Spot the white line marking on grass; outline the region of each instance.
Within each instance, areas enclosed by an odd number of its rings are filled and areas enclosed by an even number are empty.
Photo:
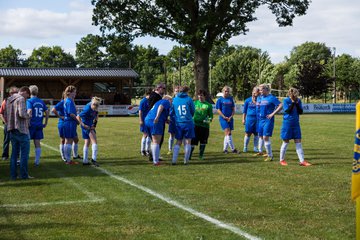
[[[185,211],[200,218],[217,226],[218,227],[228,230],[238,235],[250,240],[258,240],[262,238],[254,236],[244,231],[237,227],[227,223],[221,221],[210,216],[195,210],[192,208],[184,205],[170,198],[164,196],[148,188],[141,185],[135,183],[127,179],[120,176],[114,174],[100,167],[94,168],[97,169],[103,173],[117,180],[127,184],[145,192],[157,198],[166,202],[167,203]],[[59,150],[53,147],[43,143],[40,143],[45,146],[59,153]]]

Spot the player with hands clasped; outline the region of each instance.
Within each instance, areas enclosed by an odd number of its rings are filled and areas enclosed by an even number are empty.
[[[285,156],[286,152],[290,139],[294,139],[296,147],[296,151],[300,162],[300,166],[311,166],[311,164],[304,160],[304,154],[301,141],[301,131],[299,119],[299,115],[303,113],[302,103],[300,99],[298,98],[299,92],[296,88],[290,88],[288,92],[288,97],[283,100],[283,107],[284,111],[283,120],[281,131],[281,137],[283,141],[280,151],[280,164],[284,166],[288,165],[285,160]]]

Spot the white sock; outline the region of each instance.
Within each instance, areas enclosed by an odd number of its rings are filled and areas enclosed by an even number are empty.
[[[143,136],[141,140],[141,152],[145,151],[146,139],[147,138]]]
[[[41,148],[35,148],[35,164],[38,165],[39,165],[40,161],[41,153]]]
[[[62,160],[63,159],[65,159],[64,150],[64,144],[60,144],[59,147],[60,152]]]
[[[184,163],[186,163],[190,160],[189,159],[191,152],[191,144],[185,144],[184,147]]]
[[[228,138],[227,134],[224,138],[224,148],[223,149],[224,151],[227,150],[228,146]]]
[[[180,149],[180,145],[176,144],[175,145],[173,148],[173,152],[172,163],[176,163],[177,161],[177,160],[179,153]]]
[[[71,161],[71,157],[72,145],[70,144],[65,144],[64,147],[64,153],[66,161],[69,162]]]
[[[250,137],[246,135],[244,137],[244,148],[247,148],[250,140]]]
[[[151,146],[152,153],[153,159],[153,163],[155,164],[159,162],[160,149],[159,144],[152,143]]]
[[[72,148],[73,153],[73,157],[77,157],[78,155],[78,144],[73,143]]]
[[[258,151],[259,140],[259,136],[258,135],[254,135],[254,140],[253,138],[254,146],[254,150]]]
[[[83,147],[83,163],[88,163],[88,148],[85,144]]]
[[[287,149],[289,143],[283,142],[280,150],[280,161],[283,160],[285,160],[285,156]]]
[[[231,149],[232,150],[236,149],[235,148],[233,142],[232,135],[229,135],[228,138],[228,142]]]
[[[263,151],[264,142],[263,138],[261,138],[259,137],[258,149],[261,154]]]
[[[173,146],[174,142],[174,138],[170,135],[169,139],[168,140],[168,150],[171,151],[172,151]]]
[[[146,142],[145,151],[150,152],[151,144],[151,139],[148,135],[148,137],[146,137]]]
[[[265,147],[268,157],[273,157],[271,143],[270,139],[267,141],[265,141]]]
[[[97,160],[98,146],[97,144],[92,144],[92,160],[96,161]]]
[[[300,162],[304,162],[304,154],[302,146],[302,143],[295,143],[296,147],[296,151]]]

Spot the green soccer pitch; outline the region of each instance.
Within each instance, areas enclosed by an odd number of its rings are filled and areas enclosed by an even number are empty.
[[[45,130],[40,167],[34,168],[34,148],[31,142],[29,173],[36,179],[9,181],[9,161],[0,161],[0,239],[180,239],[227,239],[355,239],[355,204],[350,200],[352,163],[355,125],[355,114],[345,114],[321,115],[310,114],[301,116],[301,121],[305,159],[314,165],[310,167],[299,167],[293,141],[288,148],[286,158],[289,166],[281,166],[278,162],[281,141],[279,135],[282,119],[280,115],[276,115],[274,135],[271,140],[274,154],[274,162],[264,162],[262,157],[254,157],[253,152],[222,155],[223,135],[216,116],[211,126],[209,143],[205,151],[205,160],[199,160],[197,148],[189,165],[181,165],[183,154],[179,156],[178,165],[171,167],[170,156],[166,155],[168,134],[166,133],[161,155],[165,158],[161,166],[155,167],[144,157],[140,155],[140,135],[137,117],[99,118],[97,133],[99,149],[98,160],[100,168],[78,165],[65,165],[60,158],[58,150],[57,119],[49,119],[49,125]],[[242,150],[244,132],[240,115],[236,115],[233,137],[236,148]],[[79,141],[79,152],[82,156],[83,139]],[[1,129],[0,140],[4,136]],[[251,138],[249,149],[253,146]]]

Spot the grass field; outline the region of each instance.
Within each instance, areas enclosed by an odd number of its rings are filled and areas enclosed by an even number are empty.
[[[41,164],[38,168],[33,167],[34,156],[32,144],[29,168],[29,173],[36,179],[9,181],[9,161],[0,161],[0,239],[187,239],[308,239],[355,239],[355,205],[350,199],[350,190],[355,121],[355,115],[304,115],[301,119],[303,135],[303,145],[306,159],[315,165],[306,168],[298,166],[294,142],[289,145],[286,159],[290,166],[284,167],[277,163],[281,142],[279,136],[282,116],[277,116],[272,144],[276,162],[264,162],[262,158],[252,156],[252,152],[237,154],[222,155],[223,134],[220,130],[218,121],[212,122],[210,139],[205,154],[205,161],[198,160],[198,151],[195,150],[193,159],[188,166],[181,165],[170,166],[170,156],[166,156],[167,136],[161,155],[166,159],[161,166],[155,167],[139,154],[140,135],[137,118],[132,117],[114,118],[100,118],[97,131],[99,146],[98,162],[102,165],[98,168],[79,165],[66,165],[59,159],[56,119],[50,119],[49,125],[46,129]],[[243,128],[240,124],[241,115],[236,115],[235,120],[234,142],[238,149],[242,149],[243,139]],[[82,154],[82,139],[78,151]]]

